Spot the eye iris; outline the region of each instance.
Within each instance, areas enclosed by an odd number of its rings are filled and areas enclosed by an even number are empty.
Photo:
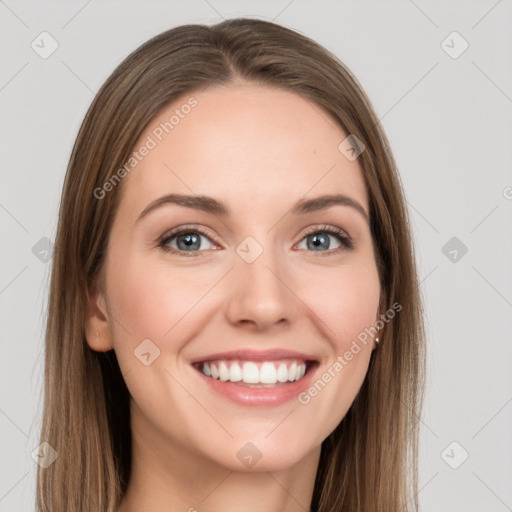
[[[322,234],[313,234],[315,235],[310,235],[308,238],[313,240],[312,243],[313,250],[317,250],[319,248],[323,248],[328,249],[330,244],[329,243],[329,239],[328,235]],[[323,240],[324,244],[322,246],[322,242]]]
[[[177,236],[177,244],[179,249],[184,250],[195,249],[199,249],[200,243],[200,238],[197,234],[191,233],[183,234]],[[184,241],[185,246],[180,247],[180,240]]]

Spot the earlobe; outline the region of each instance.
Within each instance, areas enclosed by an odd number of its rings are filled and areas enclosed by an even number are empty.
[[[95,286],[88,294],[88,310],[85,322],[85,338],[90,348],[96,351],[103,352],[113,349],[112,337],[104,293],[97,290]]]
[[[385,314],[384,307],[383,309],[382,302],[382,298],[380,299],[377,311],[377,317],[375,322],[375,326],[379,326],[379,322],[383,323],[381,319]],[[372,351],[378,348],[381,339],[383,334],[382,329],[385,327],[380,327],[379,330],[380,331],[374,339],[372,350]]]

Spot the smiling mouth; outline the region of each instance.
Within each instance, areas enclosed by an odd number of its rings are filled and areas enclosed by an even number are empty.
[[[207,377],[223,382],[235,384],[246,387],[267,388],[272,388],[300,381],[317,362],[312,360],[304,360],[292,358],[273,361],[262,361],[230,360],[224,359],[199,362],[192,364],[195,368]]]

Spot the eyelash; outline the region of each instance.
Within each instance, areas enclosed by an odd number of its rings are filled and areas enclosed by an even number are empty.
[[[172,239],[182,234],[187,234],[194,233],[202,235],[219,245],[215,238],[199,228],[192,226],[184,226],[166,234],[158,240],[158,247],[167,252],[182,255],[188,257],[198,257],[202,251],[183,251],[172,248],[167,245]],[[317,252],[322,256],[336,254],[345,250],[352,250],[354,246],[352,239],[341,229],[329,225],[325,225],[319,228],[317,227],[312,228],[305,233],[300,241],[309,235],[321,233],[328,233],[336,237],[342,245],[338,248],[326,251],[309,251],[312,252]]]

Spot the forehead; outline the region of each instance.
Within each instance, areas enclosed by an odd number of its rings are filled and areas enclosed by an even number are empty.
[[[212,196],[229,203],[234,208],[266,208],[270,204],[282,204],[286,197],[292,202],[304,196],[337,193],[349,194],[361,203],[368,212],[367,194],[359,162],[349,160],[337,148],[347,135],[320,106],[292,92],[278,88],[244,83],[215,86],[183,96],[164,109],[151,121],[136,145],[135,150],[145,144],[151,148],[124,180],[124,196],[130,204],[145,203],[162,195],[173,192]]]

